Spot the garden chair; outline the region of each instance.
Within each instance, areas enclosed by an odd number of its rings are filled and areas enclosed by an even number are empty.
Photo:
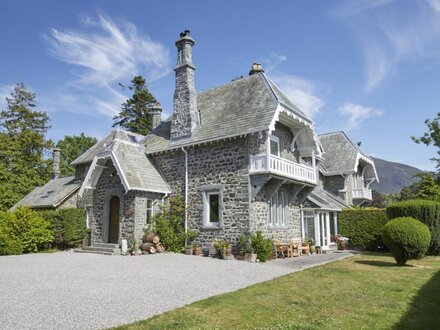
[[[275,247],[275,259],[277,258],[280,253],[284,259],[285,256],[289,257],[289,246],[288,244],[284,244],[277,240],[274,241]]]
[[[301,253],[299,248],[300,242],[293,240],[292,239],[290,246],[291,253],[291,257],[295,257],[300,256],[300,252]]]

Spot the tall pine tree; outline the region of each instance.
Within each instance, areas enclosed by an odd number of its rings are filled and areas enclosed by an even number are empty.
[[[44,156],[49,152],[52,145],[52,141],[46,139],[46,134],[50,126],[50,120],[48,116],[45,112],[33,110],[36,106],[35,97],[35,93],[28,91],[24,84],[21,83],[16,85],[10,97],[6,98],[7,104],[7,108],[0,112],[0,209],[8,209],[24,196],[37,186],[45,183],[50,177],[50,171]]]
[[[141,76],[135,76],[131,81],[132,84],[128,87],[133,93],[132,97],[128,99],[123,103],[121,112],[113,118],[113,127],[119,126],[132,132],[144,135],[149,134],[152,129],[152,116],[149,110],[150,105],[156,100],[147,88],[145,79]]]

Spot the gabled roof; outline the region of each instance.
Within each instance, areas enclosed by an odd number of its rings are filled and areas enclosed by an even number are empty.
[[[66,177],[62,177],[54,179],[50,181],[43,186],[37,187],[31,192],[13,206],[11,209],[12,210],[20,206],[27,206],[33,208],[55,208],[59,206],[63,202],[75,193],[76,193],[80,186],[80,183],[75,181],[75,176],[70,176]]]
[[[117,140],[135,143],[140,141],[145,137],[142,135],[120,129],[113,130],[113,131],[105,137],[97,142],[97,143],[76,159],[70,165],[76,165],[88,163],[91,163],[96,155],[105,150],[109,146],[112,141]]]
[[[201,126],[195,130],[190,138],[170,142],[171,117],[163,122],[143,140],[148,154],[201,143],[239,136],[266,130],[269,128],[280,104],[294,115],[312,126],[312,121],[290,101],[272,81],[264,73],[260,73],[233,81],[225,85],[206,91],[197,94],[197,105],[201,118]]]
[[[118,130],[117,134],[113,134],[113,140],[106,140],[106,144],[101,143],[101,148],[95,155],[85,179],[81,187],[80,194],[86,189],[95,187],[102,172],[103,164],[107,159],[111,159],[121,180],[126,192],[130,190],[134,190],[156,192],[165,194],[170,193],[170,189],[160,174],[145,154],[145,149],[143,145],[135,142],[127,141],[127,139],[121,139],[118,137],[124,135],[129,137],[132,133],[120,130]]]
[[[348,208],[349,206],[343,199],[317,186],[308,196],[307,198],[311,203],[324,210],[340,211],[344,208]]]
[[[325,175],[335,175],[356,172],[360,160],[372,166],[372,170],[369,176],[374,177],[377,181],[377,174],[375,169],[374,162],[369,156],[365,154],[359,146],[351,141],[347,135],[342,131],[335,132],[319,135],[320,142],[325,152],[324,159],[320,164],[322,170]]]

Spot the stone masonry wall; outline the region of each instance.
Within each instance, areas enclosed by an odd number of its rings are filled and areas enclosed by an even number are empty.
[[[295,153],[291,151],[291,144],[293,137],[292,131],[289,128],[282,124],[278,123],[276,123],[275,127],[275,131],[271,134],[278,137],[280,141],[280,153],[281,157],[297,163],[299,162],[298,155]]]

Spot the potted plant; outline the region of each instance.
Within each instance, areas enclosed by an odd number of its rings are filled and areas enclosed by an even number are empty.
[[[255,252],[254,254],[254,249],[251,247],[248,251],[244,256],[244,260],[250,262],[255,263],[257,258],[257,254]]]
[[[309,243],[310,251],[311,254],[316,253],[316,247],[315,243],[313,239],[309,239]]]
[[[336,237],[336,241],[338,245],[338,250],[347,250],[348,246],[348,244],[349,238],[339,235]]]
[[[192,244],[190,245],[186,245],[185,248],[185,254],[188,255],[192,255],[193,253],[193,246]]]
[[[209,257],[210,255],[210,250],[207,248],[203,248],[202,251],[204,257]]]
[[[228,258],[232,256],[232,244],[228,242],[224,242],[224,244],[222,252],[222,258],[225,259],[230,259]]]
[[[239,243],[238,241],[240,255],[244,256],[243,257],[243,260],[250,262],[256,262],[257,256],[253,249],[250,235],[246,234],[242,234],[239,238]]]
[[[193,254],[198,256],[202,254],[202,252],[201,245],[198,243],[193,243]]]

